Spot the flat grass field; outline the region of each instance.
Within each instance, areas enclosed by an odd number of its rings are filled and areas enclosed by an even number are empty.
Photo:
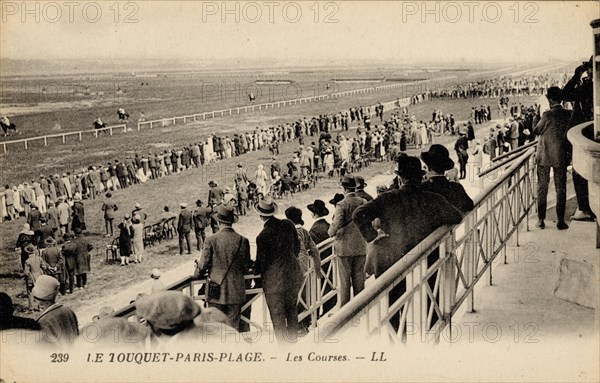
[[[138,265],[126,267],[105,264],[105,247],[111,240],[104,237],[101,207],[103,196],[95,200],[84,200],[88,230],[87,237],[95,247],[92,253],[92,270],[88,289],[61,297],[61,301],[75,309],[88,305],[95,300],[123,290],[130,285],[148,278],[152,268],[157,267],[165,271],[191,260],[189,256],[178,257],[178,244],[176,238],[146,249],[146,261]],[[172,211],[177,212],[179,202],[187,202],[190,207],[197,198],[207,201],[208,180],[214,180],[221,186],[232,185],[237,162],[242,161],[251,176],[259,163],[269,165],[270,156],[267,150],[248,153],[242,157],[227,159],[203,168],[193,169],[114,192],[113,199],[120,207],[119,212],[130,212],[136,202],[140,202],[149,216],[148,222],[154,222],[164,206],[168,205]],[[182,125],[158,130],[152,136],[144,132],[118,137],[106,138],[107,146],[101,155],[93,142],[85,143],[86,158],[113,158],[119,153],[130,152],[133,145],[144,149],[165,145],[169,146],[189,142],[197,137],[197,129]],[[0,253],[0,290],[6,291],[15,298],[18,305],[26,305],[26,298],[22,295],[23,287],[18,256],[14,251],[14,243],[25,219],[12,222],[6,222],[0,225]],[[459,121],[467,119],[471,107],[491,100],[467,100],[429,101],[410,108],[421,119],[427,119],[435,108],[455,115]],[[281,213],[292,204],[302,207],[325,194],[330,196],[339,191],[338,180],[324,178],[315,188],[279,202]],[[256,215],[252,212],[241,218],[236,228],[253,242],[262,225]],[[367,180],[377,174],[389,172],[394,165],[390,163],[375,163],[361,173]],[[258,115],[246,115],[258,123],[275,119],[285,121],[295,119],[297,115],[293,114],[291,109],[273,110],[289,114],[278,116],[263,117],[262,122]],[[284,163],[298,147],[297,141],[281,145],[280,163]],[[75,163],[83,151],[72,149],[69,156],[65,153],[52,155],[61,156],[63,163]],[[228,118],[219,119],[219,128],[225,131],[234,131],[238,124]],[[439,137],[435,142],[448,143],[456,137]],[[212,124],[199,129],[215,129]],[[197,258],[200,254],[194,251],[192,257]],[[56,167],[62,161],[56,158]],[[47,169],[47,162],[41,169]],[[350,133],[356,128],[353,124]]]
[[[105,75],[99,78],[82,78],[74,77],[42,78],[23,80],[2,81],[0,107],[0,114],[13,116],[12,121],[22,128],[23,138],[43,134],[49,130],[54,133],[90,129],[94,120],[99,115],[107,125],[119,124],[116,109],[123,106],[135,122],[142,111],[148,120],[179,115],[184,115],[250,105],[247,94],[254,93],[256,104],[330,94],[342,91],[386,84],[397,84],[446,76],[460,75],[460,72],[446,71],[432,73],[411,73],[391,78],[384,83],[376,80],[384,77],[382,73],[358,73],[354,75],[369,81],[357,82],[332,82],[335,77],[332,73],[324,72],[289,74],[233,73],[229,76],[198,73],[168,73],[158,77],[140,78],[122,75]]]

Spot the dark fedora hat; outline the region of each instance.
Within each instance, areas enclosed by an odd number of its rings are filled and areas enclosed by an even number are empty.
[[[432,144],[429,150],[421,153],[421,158],[426,165],[435,170],[439,170],[444,171],[452,169],[454,166],[454,161],[450,158],[448,149],[442,145],[436,144]]]
[[[340,183],[344,188],[351,189],[355,189],[356,187],[356,182],[354,177],[345,175],[347,176],[345,176],[343,177]]]
[[[238,217],[234,212],[233,208],[224,205],[220,205],[217,210],[217,213],[215,217],[217,221],[231,224],[235,223],[238,221]]]
[[[278,212],[278,208],[277,204],[273,201],[271,197],[267,197],[260,200],[254,205],[254,208],[260,216],[266,216],[264,217],[273,216]]]
[[[398,167],[396,174],[402,177],[411,178],[415,178],[422,177],[425,173],[422,168],[421,162],[418,157],[410,156],[400,157],[397,159]]]
[[[548,99],[555,100],[557,101],[561,99],[561,94],[562,92],[560,88],[555,86],[554,86],[547,88],[547,92],[546,96]]]
[[[356,183],[356,187],[359,188],[363,188],[367,186],[367,184],[365,181],[364,177],[358,175],[354,177]]]
[[[333,199],[330,200],[329,203],[335,206],[341,201],[344,199],[344,195],[341,193],[336,193]]]
[[[295,224],[304,225],[304,221],[302,219],[302,211],[298,208],[294,206],[288,207],[285,211],[286,218],[293,222]]]
[[[308,210],[317,215],[321,217],[329,215],[329,211],[325,205],[325,202],[321,200],[317,199],[311,204],[307,205]]]
[[[214,187],[218,185],[212,180],[211,181],[210,180],[208,184],[210,187]]]

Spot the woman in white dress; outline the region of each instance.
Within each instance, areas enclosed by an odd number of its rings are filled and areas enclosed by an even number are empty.
[[[14,205],[13,205],[18,217],[23,211],[24,213],[24,209],[21,204],[21,192],[24,188],[22,184],[21,184],[17,186],[19,187],[13,186],[12,190],[13,196]]]
[[[148,179],[143,170],[143,168],[139,168],[136,172],[136,177],[140,183],[146,183]]]
[[[420,131],[421,144],[424,146],[429,144],[429,140],[427,127],[426,124],[422,124],[420,130]]]

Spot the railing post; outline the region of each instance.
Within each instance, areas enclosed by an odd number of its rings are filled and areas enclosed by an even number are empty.
[[[473,214],[469,214],[465,219],[464,235],[468,238],[464,243],[463,252],[463,260],[464,276],[467,283],[467,288],[472,286],[473,281],[475,277],[475,269],[474,248],[475,250],[473,233],[474,227],[474,219]],[[474,287],[469,294],[468,301],[468,311],[472,313],[476,311],[474,305]]]
[[[112,137],[113,133],[113,128],[111,127],[110,126],[109,131],[109,132]]]
[[[6,143],[3,143],[3,151],[5,155],[7,152],[7,150]]]
[[[65,144],[66,140],[66,136],[64,133],[62,136],[62,143]]]
[[[47,138],[48,137],[44,136],[44,146],[47,146]]]
[[[440,290],[441,288],[440,295],[441,311],[444,317],[445,324],[449,332],[449,339],[452,339],[451,327],[452,313],[454,307],[456,296],[456,287],[455,283],[456,277],[456,273],[453,260],[456,256],[455,251],[455,231],[453,230],[451,234],[439,247],[439,253],[443,260],[441,273]],[[436,336],[436,341],[439,341],[439,332]]]
[[[24,140],[24,145],[26,151],[28,149],[27,140]],[[64,140],[64,135],[63,137],[63,142]]]

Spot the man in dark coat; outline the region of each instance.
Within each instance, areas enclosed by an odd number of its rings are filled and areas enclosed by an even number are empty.
[[[573,110],[568,125],[569,128],[594,119],[593,112],[593,69],[592,60],[577,67],[573,76],[562,89],[561,95],[562,101],[569,101],[573,103]],[[578,209],[572,218],[573,220],[586,221],[593,221],[596,215],[593,213],[589,204],[589,194],[588,181],[580,175],[573,168],[572,177],[578,204]],[[582,76],[587,72],[587,77]]]
[[[27,223],[29,223],[31,230],[36,231],[40,229],[41,225],[41,214],[37,206],[33,201],[30,205],[31,210],[30,211],[28,216],[27,217]]]
[[[199,252],[202,248],[202,245],[206,238],[205,229],[209,224],[210,222],[211,209],[202,206],[202,201],[197,199],[196,204],[196,209],[192,212],[193,222],[193,227],[195,234],[197,242],[197,249]]]
[[[50,238],[54,238],[54,232],[51,227],[47,224],[46,219],[46,217],[42,216],[40,220],[41,225],[39,229],[35,232],[36,237],[38,241],[38,249],[42,249],[46,248],[46,242],[45,244],[46,239]]]
[[[468,145],[468,141],[465,132],[459,132],[459,137],[455,143],[454,149],[455,149],[457,156],[459,160],[460,170],[460,175],[459,179],[466,179],[466,167],[468,160],[468,151],[467,153]]]
[[[77,249],[77,251],[74,274],[75,274],[77,282],[77,288],[85,289],[87,285],[87,273],[91,271],[91,257],[89,252],[93,249],[93,245],[86,240],[82,235],[82,231],[79,228],[74,231],[76,237],[73,241]]]
[[[71,208],[72,210],[72,229],[75,230],[78,228],[82,230],[86,230],[85,217],[85,212],[83,203],[79,194],[77,192],[74,198],[74,202]]]
[[[353,215],[354,222],[367,242],[367,269],[378,277],[441,225],[461,223],[462,214],[440,195],[420,190],[420,185],[424,172],[421,167],[421,162],[417,157],[398,157],[398,168],[397,173],[401,182],[400,189],[394,190],[381,194],[375,199],[357,208]]]
[[[454,162],[450,159],[448,150],[443,145],[435,144],[430,147],[428,151],[421,153],[421,158],[428,168],[428,181],[421,183],[421,190],[434,193],[442,196],[456,208],[464,214],[472,210],[474,206],[472,201],[461,184],[456,182],[450,182],[445,176],[445,172],[454,168]]]
[[[298,258],[300,251],[300,242],[294,224],[286,219],[281,220],[275,217],[277,206],[269,196],[255,204],[255,209],[265,223],[263,229],[257,238],[257,252],[255,266],[255,271],[262,276],[263,289],[271,318],[277,341],[293,341],[297,338],[299,329],[297,303],[303,280],[303,274]]]
[[[561,90],[557,87],[550,87],[547,91],[547,98],[551,107],[542,116],[540,120],[533,129],[533,133],[538,136],[537,154],[536,158],[538,183],[537,192],[538,222],[536,226],[541,229],[545,228],[545,223],[548,188],[550,176],[550,169],[552,169],[556,193],[557,230],[564,230],[569,228],[564,219],[566,204],[566,189],[567,167],[569,163],[569,148],[566,136],[569,126],[570,112],[561,106]]]
[[[77,260],[78,252],[78,248],[76,244],[72,241],[73,237],[69,232],[63,236],[64,243],[61,251],[64,258],[65,270],[65,281],[67,293],[71,294],[74,290],[75,278],[75,272]]]
[[[183,255],[184,247],[184,239],[187,246],[187,250],[188,254],[191,254],[190,237],[190,233],[192,228],[193,222],[193,218],[191,212],[187,210],[187,203],[180,203],[181,211],[178,218],[177,228],[179,239],[179,255]]]
[[[355,191],[356,185],[355,179],[350,176],[344,176],[341,183],[345,196],[336,206],[332,224],[328,230],[329,235],[336,238],[334,245],[334,250],[338,264],[339,281],[338,296],[341,306],[347,303],[351,297],[351,288],[355,296],[364,289],[365,277],[366,242],[360,234],[358,228],[353,221],[352,216],[355,210],[360,206],[366,203],[366,200],[356,195]]]
[[[219,205],[221,203],[224,196],[224,192],[222,188],[218,187],[218,186],[215,182],[211,180],[208,185],[209,185],[208,200],[208,205],[211,206]]]
[[[207,270],[209,279],[220,286],[220,297],[206,297],[210,307],[215,307],[227,315],[226,323],[237,330],[240,330],[241,308],[246,301],[244,274],[248,271],[252,264],[250,257],[250,249],[249,240],[235,232],[232,226],[238,219],[231,207],[219,206],[216,217],[219,224],[219,231],[207,239],[204,243],[200,265],[202,270]]]

